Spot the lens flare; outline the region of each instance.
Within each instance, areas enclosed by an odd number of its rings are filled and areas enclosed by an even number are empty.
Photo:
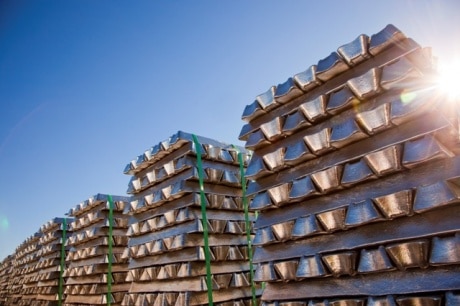
[[[460,101],[460,60],[455,60],[449,63],[439,63],[438,71],[439,73],[438,82],[438,86],[441,92],[450,100],[455,100]]]
[[[4,231],[8,230],[9,226],[9,222],[6,216],[0,215],[0,231]]]

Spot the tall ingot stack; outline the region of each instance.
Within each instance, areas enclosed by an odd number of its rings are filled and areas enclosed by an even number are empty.
[[[370,37],[363,35],[282,84],[273,87],[245,109],[243,117],[247,122],[239,136],[254,153],[246,173],[251,209],[261,211],[255,225],[255,247],[256,281],[268,283],[262,295],[263,305],[373,305],[460,305],[460,244],[459,223],[460,167],[457,108],[441,96],[433,81],[433,62],[429,50],[421,48],[392,25],[388,25],[384,30]]]
[[[65,297],[63,293],[66,278],[64,276],[66,255],[69,248],[65,246],[67,237],[71,235],[68,224],[74,220],[71,218],[54,218],[41,226],[40,230],[43,234],[39,241],[40,247],[37,254],[39,258],[36,268],[38,272],[35,279],[37,283],[35,288],[36,300],[33,304],[38,306],[45,305],[58,305],[64,301]]]
[[[38,251],[41,247],[39,241],[42,234],[39,230],[38,232],[26,239],[17,249],[15,253],[15,264],[17,265],[14,270],[14,275],[13,275],[15,283],[19,286],[15,292],[13,305],[32,305],[36,297],[34,290],[36,286],[37,282],[35,281],[35,277],[38,271],[36,266],[39,258],[38,255]]]
[[[8,287],[9,281],[13,272],[13,264],[14,256],[12,255],[8,255],[0,264],[0,305],[6,305],[6,302],[9,295],[9,289]]]
[[[123,213],[124,208],[129,202],[129,197],[113,196],[102,194],[97,194],[69,211],[69,215],[76,219],[69,224],[72,235],[68,237],[67,244],[71,247],[66,260],[67,267],[64,274],[67,278],[65,292],[65,305],[80,305],[84,304],[101,305],[111,303],[111,305],[119,305],[128,289],[130,284],[125,281],[128,269],[128,261],[121,258],[128,241],[126,234],[128,227],[127,217]]]
[[[254,216],[248,213],[245,220],[242,194],[241,173],[247,165],[248,155],[244,149],[230,146],[210,139],[189,134],[180,131],[168,139],[156,145],[127,165],[124,173],[132,175],[128,190],[132,197],[132,201],[126,212],[131,215],[129,233],[129,248],[125,254],[126,258],[130,258],[128,280],[133,283],[122,305],[208,305],[209,298],[217,305],[251,305],[252,292],[248,248]],[[208,267],[205,259],[207,250],[210,258]],[[211,284],[212,292],[208,292],[207,279]],[[208,239],[206,239],[205,224],[208,230]],[[200,173],[203,181],[200,189]]]

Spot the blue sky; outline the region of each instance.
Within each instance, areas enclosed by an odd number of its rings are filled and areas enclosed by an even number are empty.
[[[61,216],[78,203],[97,193],[124,195],[130,178],[122,173],[125,164],[151,146],[180,130],[239,145],[237,138],[243,123],[240,118],[245,106],[272,85],[282,83],[289,77],[304,70],[362,33],[372,35],[391,22],[423,46],[430,46],[441,61],[449,62],[460,56],[460,1],[391,0],[381,1],[273,1],[269,0],[195,1],[88,1],[45,1],[0,0],[0,260],[13,253],[16,247],[48,220]]]

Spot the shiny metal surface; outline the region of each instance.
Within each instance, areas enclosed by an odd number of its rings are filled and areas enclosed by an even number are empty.
[[[281,103],[285,103],[303,94],[303,91],[298,87],[293,78],[288,78],[284,83],[280,84],[276,87],[275,95],[274,96],[277,102]]]
[[[325,58],[320,60],[317,64],[316,76],[320,80],[324,82],[329,80],[348,69],[348,65],[345,62],[339,55],[337,52],[333,52]]]
[[[321,82],[318,78],[317,79],[316,72],[317,68],[315,64],[309,67],[309,68],[302,72],[297,74],[293,77],[295,82],[299,87],[301,89],[305,92],[307,92],[313,88],[317,87]]]
[[[388,24],[384,29],[377,33],[371,36],[369,44],[369,52],[374,56],[393,45],[395,45],[399,42],[406,38],[404,34],[398,29],[394,25]]]
[[[380,69],[374,68],[364,74],[360,76],[354,78],[347,81],[347,86],[359,100],[363,100],[368,99],[377,95],[380,91]]]
[[[338,54],[340,54],[351,67],[365,60],[371,56],[368,52],[369,36],[362,34],[351,42],[347,44],[343,45],[337,49]]]
[[[333,115],[343,111],[344,110],[353,106],[354,105],[359,105],[359,101],[353,93],[348,86],[344,86],[339,89],[329,94],[329,97],[326,109],[328,113]]]

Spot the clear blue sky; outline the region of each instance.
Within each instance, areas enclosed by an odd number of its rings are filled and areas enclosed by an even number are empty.
[[[372,35],[391,22],[423,46],[431,46],[435,54],[447,62],[460,55],[460,1],[389,0],[383,1],[273,1],[269,0],[193,1],[88,1],[44,1],[0,0],[0,260],[14,252],[15,248],[49,219],[61,216],[78,203],[97,193],[125,194],[129,178],[122,173],[126,163],[154,144],[181,130],[239,145],[237,137],[243,124],[240,118],[245,106],[259,94],[307,68],[362,33]]]

